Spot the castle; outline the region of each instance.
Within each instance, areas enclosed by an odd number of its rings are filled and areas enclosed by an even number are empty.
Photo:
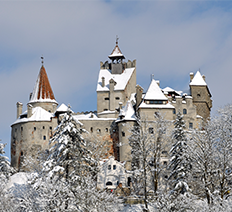
[[[188,129],[197,128],[209,117],[212,106],[211,94],[204,78],[198,70],[196,74],[190,73],[190,81],[188,91],[184,92],[175,90],[169,87],[161,89],[159,85],[159,81],[152,79],[147,91],[137,84],[136,79],[136,60],[124,62],[125,57],[122,53],[116,40],[116,45],[109,57],[110,61],[100,62],[100,69],[96,88],[97,96],[97,112],[81,113],[74,113],[74,115],[83,125],[83,126],[89,133],[88,139],[96,139],[100,142],[104,142],[107,153],[103,156],[106,158],[115,158],[118,162],[125,163],[125,168],[130,170],[131,150],[128,139],[131,133],[129,129],[135,124],[138,117],[146,117],[147,121],[151,122],[155,120],[154,114],[162,113],[166,120],[175,120],[177,112],[182,112]],[[30,155],[35,156],[37,151],[49,148],[49,139],[53,136],[53,131],[59,122],[59,118],[61,114],[67,112],[68,107],[63,104],[58,107],[42,61],[42,65],[39,74],[25,112],[22,111],[23,104],[17,101],[17,119],[11,126],[11,165],[20,171],[22,162],[25,155]],[[148,132],[153,133],[153,127],[150,127]],[[117,164],[110,159],[110,163]]]

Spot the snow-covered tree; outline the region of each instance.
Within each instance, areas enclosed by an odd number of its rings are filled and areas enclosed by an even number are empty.
[[[178,111],[174,124],[173,137],[173,142],[172,147],[170,151],[170,162],[169,166],[170,172],[169,180],[171,180],[170,185],[171,183],[171,187],[173,194],[183,194],[189,190],[188,180],[190,171],[191,169],[191,159],[189,155],[189,150],[187,138],[185,130],[185,123],[183,119],[183,115],[181,115]]]
[[[218,190],[222,199],[225,198],[229,195],[232,188],[231,182],[232,180],[232,105],[228,105],[223,108],[219,110],[218,111],[218,116],[213,120],[214,124],[214,134],[216,153],[217,169],[218,173],[217,174],[219,183],[217,187]]]
[[[50,150],[50,154],[45,162],[43,160],[43,165],[42,169],[35,169],[34,177],[30,181],[30,192],[26,192],[29,194],[34,192],[34,195],[23,195],[19,204],[21,208],[29,208],[32,210],[38,204],[37,208],[41,211],[81,211],[85,212],[90,211],[117,211],[119,200],[112,194],[110,194],[105,191],[100,191],[96,189],[96,182],[95,177],[97,169],[96,166],[97,162],[94,158],[85,141],[81,135],[86,132],[81,127],[81,123],[75,119],[70,112],[65,114],[62,120],[56,129],[54,136],[51,140],[51,145],[53,145]],[[33,206],[30,202],[34,202]]]
[[[194,181],[192,185],[193,192],[200,197],[206,197],[208,205],[212,203],[212,195],[215,190],[216,186],[217,173],[216,158],[216,154],[214,134],[214,125],[212,121],[208,121],[204,126],[204,130],[200,129],[192,132],[190,143],[191,149],[190,154],[192,161],[192,173],[194,177]]]
[[[6,145],[7,144],[0,143],[0,175],[5,175],[3,176],[7,177],[8,180],[9,176],[11,176],[13,172],[13,169],[10,164],[8,157],[4,156],[5,153],[4,148]]]
[[[133,173],[132,178],[133,192],[138,195],[143,194],[145,199],[145,210],[149,209],[148,208],[148,193],[153,192],[156,196],[160,185],[161,174],[164,169],[161,163],[161,155],[164,148],[165,142],[164,142],[168,125],[168,122],[162,118],[161,114],[157,114],[154,121],[149,121],[145,118],[140,118],[135,126],[131,130],[131,135],[129,138],[129,143],[131,147],[131,153],[132,159],[131,168]]]
[[[14,211],[14,209],[12,205],[12,199],[8,193],[6,188],[9,178],[13,173],[14,171],[10,164],[8,157],[4,156],[5,153],[4,148],[6,145],[7,144],[0,143],[0,211]]]

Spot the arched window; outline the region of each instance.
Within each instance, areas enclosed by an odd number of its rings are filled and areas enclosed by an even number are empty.
[[[108,185],[113,185],[112,182],[109,181],[105,184]]]
[[[183,114],[187,114],[187,109],[183,109]]]

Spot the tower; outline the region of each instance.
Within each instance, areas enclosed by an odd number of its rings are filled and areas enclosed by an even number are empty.
[[[22,163],[25,157],[26,156],[36,158],[40,150],[44,150],[49,148],[49,140],[52,135],[52,131],[57,125],[57,119],[54,115],[56,108],[58,104],[56,101],[48,79],[48,77],[42,61],[42,65],[37,79],[32,93],[30,95],[30,99],[27,105],[27,110],[24,112],[22,112],[23,104],[19,102],[17,104],[17,119],[11,126],[11,165],[18,170],[25,170],[25,167],[22,167]]]
[[[118,38],[116,41],[116,45],[113,50],[111,54],[108,56],[111,62],[106,61],[104,64],[100,61],[100,70],[98,78],[97,89],[97,107],[98,117],[103,118],[117,118],[117,112],[114,108],[118,108],[120,101],[124,107],[126,103],[136,91],[135,89],[136,83],[136,59],[132,63],[129,59],[128,62],[124,62],[125,57],[122,53],[118,45]]]
[[[197,72],[194,77],[193,73],[190,73],[190,85],[189,83],[191,95],[193,99],[193,103],[196,107],[197,111],[197,114],[201,116],[205,120],[209,118],[210,117],[210,113],[212,106],[212,102],[211,98],[212,96],[205,80],[205,76],[204,75],[202,76],[199,70]]]

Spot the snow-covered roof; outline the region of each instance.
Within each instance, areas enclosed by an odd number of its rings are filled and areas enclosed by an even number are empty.
[[[194,77],[190,83],[190,85],[191,85],[206,86],[207,86],[207,85],[200,72],[198,70]]]
[[[163,89],[162,88],[163,92],[169,92],[167,93],[171,92],[174,92],[180,95],[182,94],[182,91],[177,91],[169,87],[167,87]]]
[[[68,106],[67,106],[63,103],[57,108],[56,112],[68,112],[66,111],[70,110]],[[71,112],[73,113],[72,109]]]
[[[168,99],[163,93],[157,83],[153,78],[148,89],[145,95],[144,99],[147,100],[168,100]]]
[[[125,58],[120,49],[118,45],[118,42],[116,42],[116,45],[112,52],[108,57],[111,59],[118,58],[123,58],[124,59]]]
[[[130,101],[127,101],[126,105],[120,110],[119,117],[122,117],[122,119],[118,118],[117,121],[118,123],[118,121],[127,120],[131,120],[135,121],[137,118],[136,118],[134,109]]]
[[[46,71],[43,65],[42,65],[37,79],[31,96],[30,99],[29,103],[34,102],[50,102],[57,103],[54,96],[53,92],[50,85]]]
[[[27,115],[27,111],[26,111],[23,113],[21,115],[13,124],[12,125],[23,122],[38,121],[50,121],[53,116],[53,114],[47,111],[40,107],[34,107],[36,108],[32,108],[32,116],[29,118],[20,118],[23,117],[22,115]]]
[[[175,107],[169,103],[165,104],[147,104],[144,102],[142,102],[139,107],[140,108],[146,108],[161,109],[174,109]]]
[[[83,119],[81,120],[86,119],[94,119],[92,118],[97,119],[98,117],[93,113],[89,113],[87,114],[73,115],[75,118],[79,120],[79,119]]]
[[[124,70],[122,74],[111,74],[110,70],[106,69],[101,69],[99,73],[97,87],[97,91],[109,91],[109,83],[110,79],[113,79],[116,83],[115,87],[114,85],[114,90],[124,90],[135,69],[136,68],[128,68]],[[103,88],[102,83],[102,77],[106,78],[105,79],[105,85]]]

